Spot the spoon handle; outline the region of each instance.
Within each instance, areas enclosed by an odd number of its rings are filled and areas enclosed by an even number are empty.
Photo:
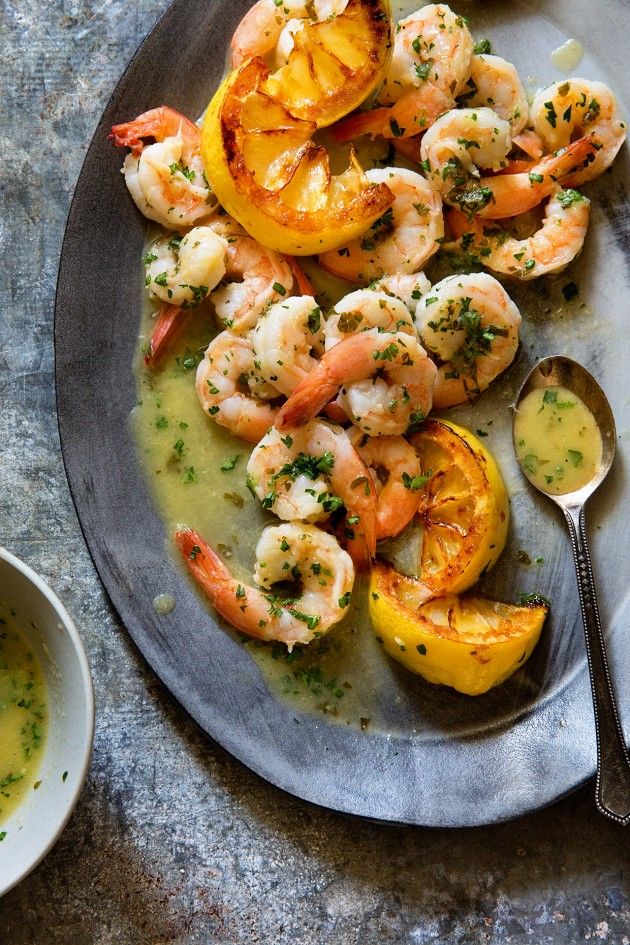
[[[586,534],[584,506],[575,506],[564,509],[571,537],[586,640],[587,654],[594,707],[597,750],[596,804],[600,812],[625,825],[630,821],[630,760],[626,748],[611,680],[600,619]]]

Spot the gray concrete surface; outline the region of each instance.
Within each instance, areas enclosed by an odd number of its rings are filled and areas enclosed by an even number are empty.
[[[165,5],[161,0],[51,0],[0,1],[0,180],[2,268],[0,292],[0,542],[38,569],[61,595],[81,627],[93,667],[98,711],[94,758],[86,788],[63,838],[37,870],[0,903],[0,945],[246,945],[383,945],[387,943],[558,945],[598,941],[630,945],[628,834],[595,814],[591,786],[536,816],[490,829],[454,832],[396,828],[360,822],[309,807],[268,786],[202,737],[145,666],[111,611],[83,543],[64,476],[56,428],[53,380],[52,317],[54,286],[65,217],[82,158],[98,116],[132,52]]]

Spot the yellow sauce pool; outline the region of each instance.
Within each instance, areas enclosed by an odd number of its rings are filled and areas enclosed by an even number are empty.
[[[48,699],[44,674],[26,634],[20,627],[13,612],[0,603],[0,826],[38,784],[37,777],[46,741],[48,722]]]
[[[196,367],[207,345],[219,331],[209,306],[187,312],[185,330],[156,370],[146,370],[140,355],[153,327],[149,305],[143,318],[137,364],[138,404],[132,414],[132,423],[142,463],[169,536],[181,525],[196,529],[220,555],[238,580],[251,584],[256,543],[265,525],[279,522],[273,514],[264,510],[246,487],[246,467],[252,447],[212,421],[200,408],[194,384]],[[218,617],[209,603],[207,608],[229,634],[240,640],[264,673],[273,692],[299,708],[322,713],[341,723],[364,727],[377,723],[368,707],[373,703],[389,671],[385,657],[370,628],[363,578],[358,577],[346,618],[329,634],[305,647],[296,646],[290,654],[284,645],[271,645],[243,638]],[[332,279],[317,285],[316,289],[334,300],[344,293],[337,291]],[[165,587],[154,605],[159,610],[170,589]],[[216,632],[208,619],[208,633]],[[173,549],[174,560],[179,560],[178,551]]]
[[[601,463],[603,449],[601,435],[594,416],[580,398],[565,388],[556,386],[532,391],[521,403],[516,414],[514,424],[514,438],[519,461],[530,481],[544,491],[556,495],[566,494],[578,490],[593,478]]]

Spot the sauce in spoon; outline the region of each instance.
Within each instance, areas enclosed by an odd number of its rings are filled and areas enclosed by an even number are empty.
[[[562,495],[579,490],[593,478],[602,461],[603,447],[601,434],[595,418],[584,402],[574,393],[560,386],[533,389],[519,404],[514,419],[514,440],[520,464],[533,485],[550,494]]]

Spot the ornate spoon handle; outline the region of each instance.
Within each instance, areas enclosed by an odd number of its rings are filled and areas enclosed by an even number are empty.
[[[594,707],[597,748],[597,766],[596,803],[599,811],[625,826],[630,820],[630,760],[626,748],[611,680],[600,619],[586,534],[584,506],[575,506],[563,509],[569,528],[573,551],[586,640],[587,654]]]

